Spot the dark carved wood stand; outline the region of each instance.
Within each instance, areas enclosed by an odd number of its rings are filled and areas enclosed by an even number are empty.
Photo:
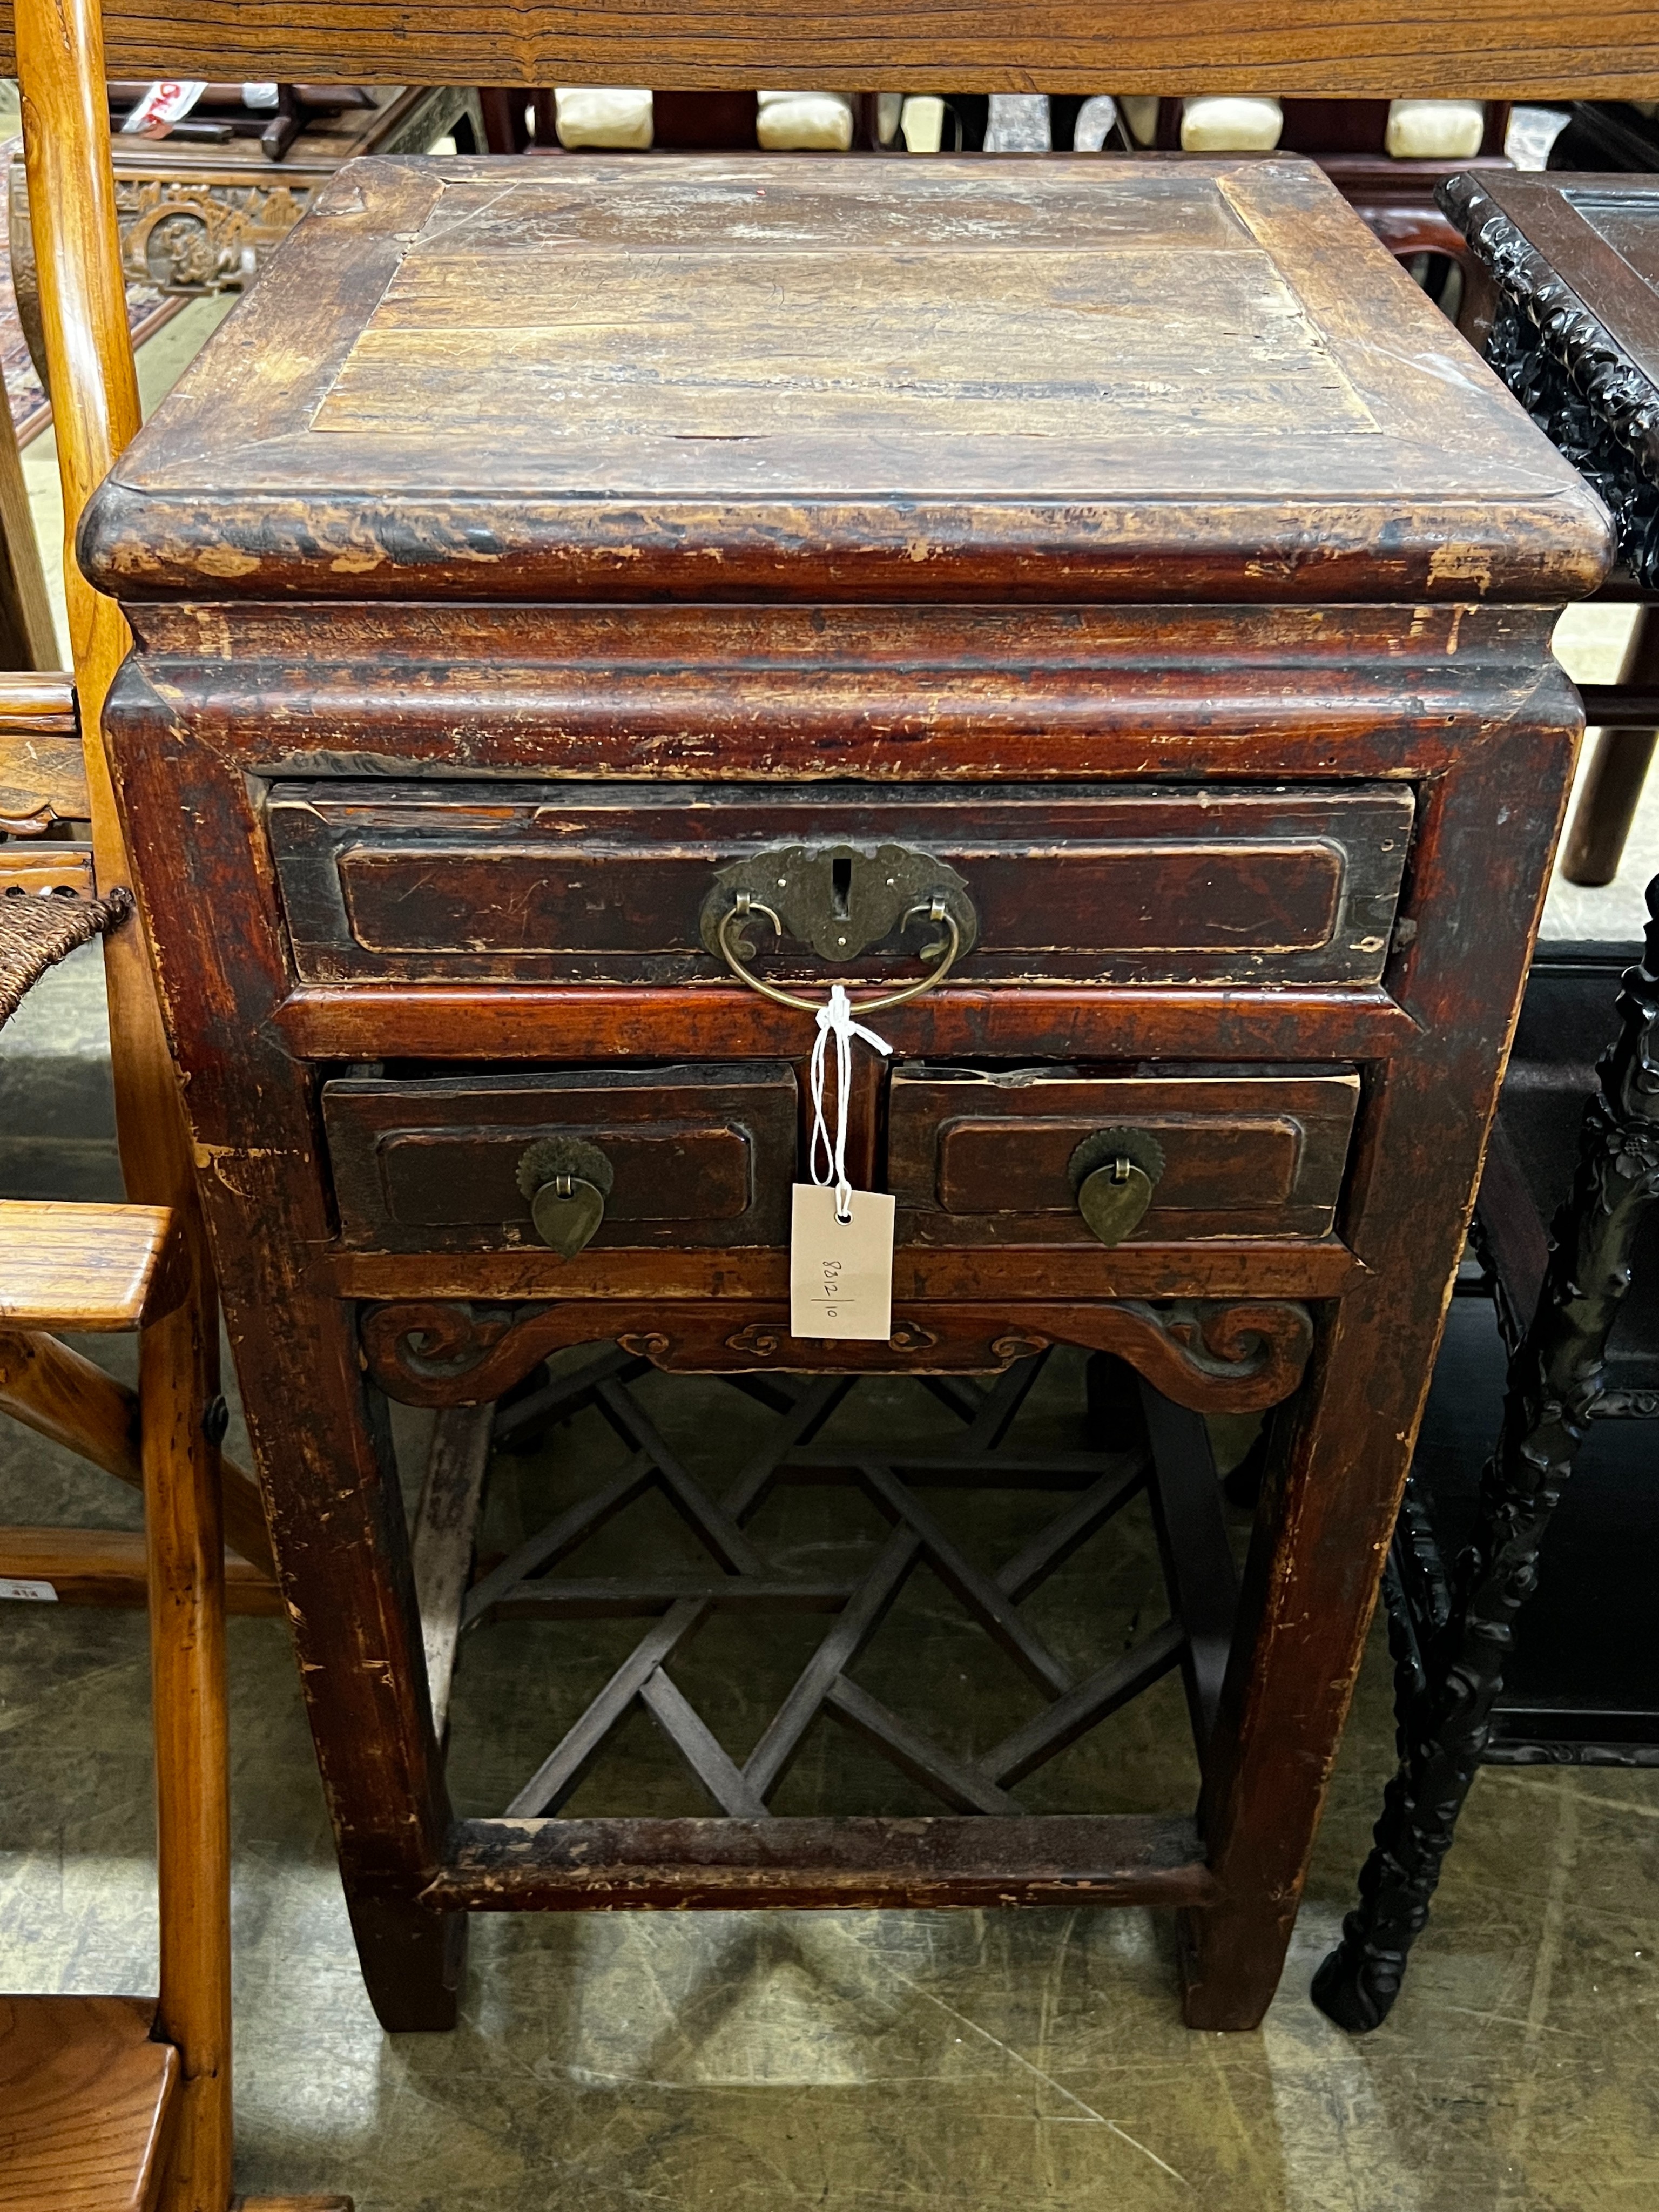
[[[1587,1104],[1571,1194],[1555,1220],[1545,1280],[1528,1327],[1511,1360],[1501,1435],[1483,1483],[1477,1530],[1427,1622],[1414,1622],[1396,1682],[1401,1766],[1388,1790],[1372,1853],[1360,1875],[1360,1905],[1346,1919],[1342,1946],[1324,1962],[1312,1986],[1316,2002],[1338,2024],[1356,2033],[1381,2025],[1398,1996],[1411,1946],[1423,1929],[1459,1814],[1486,1747],[1519,1613],[1535,1589],[1540,1549],[1592,1419],[1652,1410],[1607,1385],[1608,1340],[1631,1283],[1633,1247],[1659,1190],[1659,878],[1648,890],[1650,918],[1644,962],[1626,972],[1618,1002],[1620,1031],[1601,1070],[1601,1092]],[[1395,1543],[1410,1551],[1415,1531],[1405,1522]]]
[[[1568,880],[1587,885],[1607,884],[1615,877],[1659,731],[1659,190],[1650,176],[1517,175],[1486,173],[1454,177],[1438,194],[1448,217],[1468,241],[1474,280],[1467,292],[1461,325],[1547,436],[1599,491],[1614,517],[1620,566],[1608,595],[1643,602],[1618,683],[1585,690],[1588,720],[1600,731],[1562,858]]]

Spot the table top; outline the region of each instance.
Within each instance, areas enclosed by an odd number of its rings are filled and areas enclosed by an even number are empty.
[[[122,460],[88,513],[80,549],[90,574],[118,597],[799,598],[1096,599],[1565,599],[1594,586],[1607,559],[1606,518],[1581,482],[1311,164],[1302,160],[961,161],[763,156],[730,160],[365,160],[343,170]]]

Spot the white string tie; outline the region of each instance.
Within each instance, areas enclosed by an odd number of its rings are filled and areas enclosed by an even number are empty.
[[[854,1019],[853,1006],[842,984],[833,984],[828,1003],[817,1011],[817,1032],[809,1067],[815,1119],[809,1153],[809,1174],[815,1187],[835,1186],[836,1219],[843,1224],[850,1221],[852,1188],[846,1172],[845,1156],[853,1039],[857,1036],[884,1057],[893,1049],[886,1041]],[[829,1042],[832,1036],[836,1044],[836,1129],[832,1144],[823,1109]],[[824,1170],[820,1174],[820,1150]]]

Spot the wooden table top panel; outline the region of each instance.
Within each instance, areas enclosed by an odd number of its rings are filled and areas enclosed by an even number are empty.
[[[1568,597],[1595,580],[1605,559],[1604,524],[1593,498],[1312,165],[1300,160],[882,163],[810,157],[586,162],[369,160],[345,169],[118,465],[82,541],[93,573],[118,595],[545,597],[826,592],[826,567],[851,562],[876,597],[937,597],[1012,570],[1029,597]],[[1163,561],[1170,548],[1194,568],[1185,586]]]
[[[321,82],[476,84],[648,83],[668,88],[846,84],[927,90],[945,82],[964,90],[1072,90],[1183,94],[1271,90],[1319,95],[1631,98],[1650,94],[1659,67],[1659,8],[1626,0],[1466,0],[1455,9],[1385,8],[1368,0],[1170,0],[1154,10],[1126,0],[991,0],[980,6],[921,9],[890,0],[830,0],[826,6],[757,9],[751,0],[680,0],[671,14],[647,0],[606,0],[585,7],[506,0],[359,0],[351,7],[230,0],[111,0],[103,11],[109,70],[118,76],[265,77]],[[0,67],[15,75],[10,6],[0,9]]]

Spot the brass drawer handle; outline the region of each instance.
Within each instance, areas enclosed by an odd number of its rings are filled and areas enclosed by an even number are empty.
[[[1156,1185],[1164,1171],[1165,1158],[1162,1146],[1147,1132],[1118,1127],[1094,1133],[1075,1149],[1067,1167],[1080,1213],[1091,1231],[1103,1245],[1113,1248],[1134,1231],[1148,1211]]]
[[[731,938],[735,926],[758,915],[765,916],[780,939],[785,933],[776,912],[746,892],[738,892],[735,902],[719,921],[715,933],[717,947],[734,976],[760,994],[784,1006],[817,1014],[821,1003],[779,988],[758,978],[745,965]],[[957,921],[940,894],[910,908],[902,919],[906,923],[917,915],[944,924],[949,934],[945,945],[928,948],[929,953],[943,951],[943,957],[933,971],[915,983],[897,991],[853,1002],[854,1012],[860,1015],[894,1006],[915,998],[940,983],[951,971],[962,949],[962,934]]]
[[[611,1163],[599,1147],[575,1138],[556,1137],[539,1139],[527,1147],[519,1161],[517,1177],[520,1192],[530,1201],[532,1222],[544,1242],[566,1259],[574,1258],[590,1243],[601,1224],[615,1177]]]

